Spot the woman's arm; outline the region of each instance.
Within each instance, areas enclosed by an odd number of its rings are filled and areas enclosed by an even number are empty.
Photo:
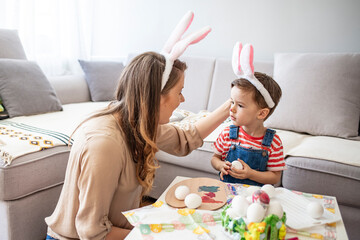
[[[215,110],[206,117],[202,119],[195,123],[195,125],[202,139],[206,138],[209,134],[215,130],[229,115],[229,114],[231,103],[229,98],[228,100]]]

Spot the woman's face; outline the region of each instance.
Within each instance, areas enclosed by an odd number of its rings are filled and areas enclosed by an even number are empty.
[[[160,113],[159,124],[163,124],[168,123],[171,116],[173,112],[180,104],[181,103],[185,101],[184,97],[182,94],[182,90],[184,86],[184,74],[182,74],[179,80],[175,86],[165,95],[161,95],[160,104]]]

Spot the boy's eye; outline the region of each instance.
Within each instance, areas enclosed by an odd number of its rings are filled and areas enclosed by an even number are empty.
[[[240,104],[237,105],[241,108],[244,107]]]

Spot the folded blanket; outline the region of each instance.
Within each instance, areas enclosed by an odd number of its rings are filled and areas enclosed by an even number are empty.
[[[9,121],[0,121],[0,157],[3,162],[5,166],[10,165],[13,159],[20,156],[30,153],[43,150],[49,148],[62,145],[67,145],[72,144],[72,140],[69,136],[59,132],[43,129],[20,123],[13,122]]]

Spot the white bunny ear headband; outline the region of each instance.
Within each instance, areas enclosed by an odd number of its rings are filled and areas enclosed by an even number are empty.
[[[182,39],[181,38],[186,31],[189,27],[194,17],[194,13],[190,11],[185,14],[173,31],[170,36],[161,52],[161,54],[165,56],[166,60],[165,69],[163,73],[161,90],[163,89],[167,82],[173,66],[174,61],[181,56],[188,46],[198,42],[207,36],[207,35],[212,29],[208,26],[203,28],[189,35]]]
[[[242,43],[237,42],[234,47],[233,51],[232,62],[232,67],[234,72],[237,77],[246,79],[253,85],[254,85],[264,98],[267,104],[270,108],[274,108],[275,104],[266,88],[263,85],[254,75],[253,56],[253,47],[251,44],[247,44],[242,47]]]

